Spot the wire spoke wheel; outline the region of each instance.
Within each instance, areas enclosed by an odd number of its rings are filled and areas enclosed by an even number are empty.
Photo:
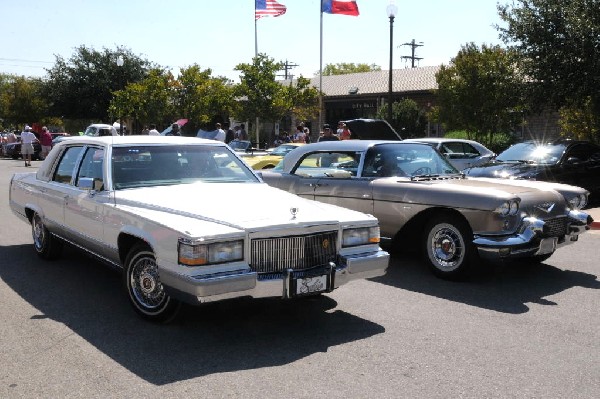
[[[175,317],[179,310],[180,306],[180,302],[170,297],[166,292],[160,280],[159,273],[159,269],[154,254],[147,246],[139,244],[130,251],[126,261],[126,270],[124,276],[125,284],[130,301],[137,313],[148,320],[162,322],[169,322]]]

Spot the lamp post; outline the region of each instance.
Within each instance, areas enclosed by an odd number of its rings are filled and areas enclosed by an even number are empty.
[[[387,7],[387,14],[389,18],[390,24],[390,32],[389,49],[390,53],[389,58],[389,70],[388,93],[388,121],[391,125],[392,121],[392,91],[393,59],[393,23],[398,10],[393,0],[391,0],[389,5]]]
[[[124,59],[120,54],[117,58],[116,63],[120,70],[119,73],[119,83],[122,84],[122,73],[123,75],[121,68],[124,64]],[[119,135],[122,136],[123,134],[123,126],[122,119],[121,110],[119,110],[119,124],[120,128],[119,131]]]

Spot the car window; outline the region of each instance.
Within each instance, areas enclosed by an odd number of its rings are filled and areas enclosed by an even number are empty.
[[[448,142],[442,144],[441,148],[441,152],[445,155],[452,159],[469,159],[478,157],[480,154],[475,147],[468,143],[458,142]]]
[[[597,161],[600,154],[598,148],[594,146],[586,144],[578,144],[570,148],[566,155],[567,159],[572,158],[576,158],[578,162]]]
[[[103,168],[104,150],[99,148],[92,148],[87,149],[82,161],[77,178],[77,185],[81,178],[90,178],[94,179],[94,189],[98,191],[102,190],[104,188],[103,184],[104,180],[103,175]]]
[[[63,154],[56,169],[52,179],[53,181],[61,183],[70,183],[76,163],[83,148],[82,146],[74,146],[68,148]]]
[[[297,167],[292,173],[301,176],[308,177],[343,178],[357,175],[360,158],[360,152],[335,151],[331,152],[322,152],[309,153],[301,160]]]
[[[362,176],[367,177],[398,177],[435,174],[438,175],[453,175],[459,172],[443,157],[434,149],[430,145],[408,144],[402,144],[384,144],[371,147],[367,152],[365,158]]]
[[[525,142],[513,145],[498,155],[496,159],[502,162],[519,161],[526,162],[530,162],[542,164],[555,164],[559,162],[566,148],[565,144],[545,145],[541,145],[531,142]]]

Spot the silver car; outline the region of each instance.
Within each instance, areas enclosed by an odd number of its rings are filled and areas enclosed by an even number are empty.
[[[287,154],[276,168],[259,173],[268,184],[303,197],[356,210],[374,215],[380,220],[381,236],[392,240],[393,248],[419,248],[435,274],[444,278],[455,278],[463,276],[482,259],[500,260],[526,257],[533,261],[540,262],[548,258],[560,246],[575,243],[579,235],[589,229],[592,218],[580,210],[587,202],[588,192],[580,187],[543,182],[519,181],[501,181],[497,179],[467,178],[455,168],[433,146],[423,143],[400,141],[350,140],[322,142],[302,146]]]
[[[353,280],[384,275],[390,255],[379,248],[379,222],[372,216],[338,207],[306,200],[265,185],[228,145],[217,141],[183,137],[145,136],[83,137],[63,141],[54,148],[36,173],[17,173],[10,182],[10,207],[15,214],[32,226],[33,248],[44,260],[59,257],[63,243],[68,243],[105,262],[123,270],[123,280],[131,305],[144,318],[155,321],[169,321],[177,312],[181,301],[197,304],[239,297],[267,297],[292,298],[329,292]]]

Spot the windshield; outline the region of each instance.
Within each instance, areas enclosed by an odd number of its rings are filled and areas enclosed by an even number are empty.
[[[539,143],[527,142],[513,145],[501,153],[495,159],[502,162],[518,161],[523,162],[529,162],[541,164],[554,164],[558,163],[566,148],[565,144],[540,145]]]
[[[114,146],[112,153],[112,169],[113,185],[116,190],[125,188],[205,182],[215,183],[222,182],[255,182],[259,181],[243,162],[238,159],[227,147],[217,146],[185,145],[149,145],[147,146]]]
[[[284,156],[291,151],[296,148],[298,147],[296,146],[283,144],[277,147],[270,152],[270,155],[280,156]]]
[[[233,140],[228,144],[232,149],[237,150],[245,150],[251,147],[251,143],[248,141]]]
[[[366,155],[363,171],[363,176],[391,177],[446,176],[459,174],[458,170],[454,168],[451,164],[432,147],[428,144],[392,143],[376,145],[370,148]]]

